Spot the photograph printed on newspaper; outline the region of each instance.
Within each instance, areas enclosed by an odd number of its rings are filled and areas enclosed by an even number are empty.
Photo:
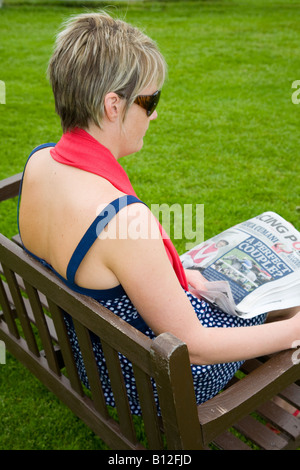
[[[205,290],[198,291],[190,290],[196,295],[205,299],[230,314],[248,318],[267,312],[300,305],[300,233],[290,223],[274,212],[264,212],[264,213],[228,229],[216,236],[196,246],[181,256],[181,261],[185,269],[197,269],[209,282],[205,284]]]

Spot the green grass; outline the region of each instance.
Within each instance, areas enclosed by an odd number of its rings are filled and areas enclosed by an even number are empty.
[[[141,27],[157,41],[169,65],[169,74],[158,109],[158,119],[151,123],[142,152],[121,160],[139,196],[148,204],[205,204],[205,239],[237,223],[267,210],[278,212],[300,229],[299,213],[300,199],[299,119],[300,107],[292,103],[292,82],[300,79],[299,48],[299,20],[300,0],[200,0],[199,1],[116,3],[109,10]],[[26,3],[6,1],[0,12],[0,79],[6,83],[6,105],[0,104],[0,179],[20,172],[31,150],[40,143],[58,140],[61,133],[59,120],[54,111],[54,103],[45,73],[53,45],[54,36],[62,21],[71,14],[101,8],[105,4],[95,3],[48,2],[40,3],[33,1]],[[0,449],[102,449],[102,442],[20,365],[8,354],[7,365],[0,365]],[[10,237],[17,232],[15,200],[2,203],[0,213],[1,231]],[[186,240],[174,240],[179,253],[184,252]]]

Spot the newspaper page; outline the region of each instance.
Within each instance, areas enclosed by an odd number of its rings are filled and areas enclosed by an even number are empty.
[[[191,290],[194,294],[204,298],[228,313],[246,318],[251,318],[259,314],[300,305],[300,233],[288,222],[274,212],[265,212],[260,215],[241,223],[198,245],[180,257],[184,268],[198,269],[209,282],[205,286],[205,290],[199,291]]]

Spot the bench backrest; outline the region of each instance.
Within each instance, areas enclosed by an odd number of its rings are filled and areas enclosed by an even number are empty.
[[[0,233],[0,260],[1,266],[0,289],[0,340],[4,341],[7,349],[28,368],[98,435],[113,449],[141,449],[145,447],[155,449],[186,449],[201,448],[201,431],[198,419],[190,366],[186,345],[170,334],[165,333],[152,340],[141,333],[95,301],[70,290],[50,271],[30,256],[19,246]],[[143,443],[139,442],[130,410],[125,384],[120,365],[118,353],[124,354],[132,363],[138,392],[145,432]],[[106,404],[92,348],[90,331],[99,337],[104,353],[117,409],[112,414]],[[90,386],[90,391],[85,390],[79,378],[63,316],[66,311],[73,320],[85,365]],[[157,416],[157,409],[154,400],[151,378],[155,380],[158,393],[161,416]]]

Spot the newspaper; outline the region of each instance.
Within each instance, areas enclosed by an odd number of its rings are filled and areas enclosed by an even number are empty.
[[[205,299],[230,314],[246,318],[250,318],[266,312],[293,307],[300,305],[300,233],[288,222],[274,212],[265,212],[260,215],[241,223],[198,245],[184,254],[180,257],[184,268],[197,269],[209,282],[204,284],[205,290],[198,291],[192,290],[194,294]]]

